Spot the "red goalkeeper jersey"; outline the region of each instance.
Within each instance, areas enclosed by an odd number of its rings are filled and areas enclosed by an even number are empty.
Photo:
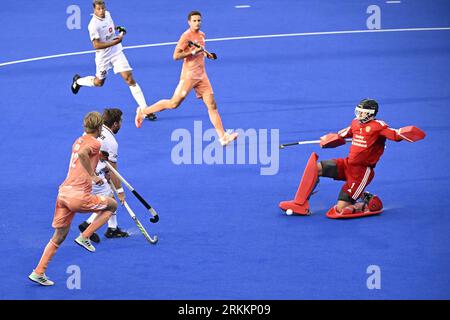
[[[350,152],[348,158],[348,163],[351,165],[357,165],[375,167],[375,166],[384,152],[386,139],[397,141],[404,140],[398,133],[397,130],[390,128],[384,121],[378,120],[372,120],[365,123],[361,123],[355,118],[348,127],[339,131],[339,135],[344,138],[352,137],[352,144],[350,148]]]

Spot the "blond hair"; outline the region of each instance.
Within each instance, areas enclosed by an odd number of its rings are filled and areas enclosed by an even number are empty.
[[[84,129],[86,133],[93,133],[99,129],[103,124],[103,120],[102,116],[99,112],[93,111],[87,114],[84,118],[83,123]]]

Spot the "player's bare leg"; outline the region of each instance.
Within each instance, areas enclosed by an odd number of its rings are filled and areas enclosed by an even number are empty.
[[[143,109],[138,107],[136,111],[135,124],[138,129],[142,126],[143,119],[149,114],[151,114],[162,111],[168,109],[173,109],[178,108],[185,99],[186,95],[174,94],[171,99],[166,99],[160,100],[154,104],[148,107]]]
[[[120,74],[129,87],[130,90],[132,95],[136,101],[139,107],[143,109],[147,107],[147,104],[143,93],[140,87],[136,82],[134,79],[131,71],[123,71],[125,72],[120,72]],[[150,120],[156,120],[156,116],[152,113],[149,113],[146,118]]]
[[[232,141],[236,139],[238,135],[237,133],[225,132],[223,126],[221,118],[219,113],[217,107],[213,94],[208,94],[203,96],[203,100],[208,109],[208,113],[210,120],[217,132],[221,145],[224,146],[228,144]]]
[[[49,286],[55,284],[44,274],[49,264],[59,247],[65,240],[70,229],[70,226],[66,226],[68,227],[56,228],[54,233],[52,237],[46,246],[39,262],[37,266],[29,276],[29,279],[35,282],[45,286]]]
[[[97,212],[97,216],[94,220],[85,231],[80,234],[75,240],[75,242],[86,249],[91,252],[95,252],[95,247],[91,243],[89,239],[96,230],[97,230],[107,222],[111,216],[113,212],[117,211],[117,202],[112,198],[107,197],[107,201],[108,203],[106,208],[104,210]]]

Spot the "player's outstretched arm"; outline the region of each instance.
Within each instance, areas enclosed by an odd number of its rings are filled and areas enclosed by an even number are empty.
[[[415,142],[423,139],[427,135],[424,131],[419,128],[415,126],[406,126],[396,130],[391,128],[387,128],[381,131],[381,135],[385,136],[387,139],[395,141],[400,141],[405,140],[409,142]]]

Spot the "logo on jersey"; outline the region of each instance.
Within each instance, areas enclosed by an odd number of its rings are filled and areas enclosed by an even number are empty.
[[[113,30],[113,28],[111,26],[109,29],[110,34]]]
[[[368,134],[371,130],[371,127],[369,126],[368,125],[365,129],[365,130]]]

